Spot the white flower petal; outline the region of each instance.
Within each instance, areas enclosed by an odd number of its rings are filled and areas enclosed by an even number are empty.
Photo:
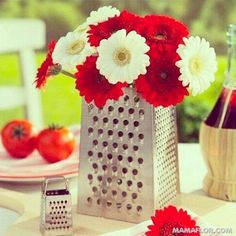
[[[65,36],[61,37],[56,44],[55,48],[52,54],[52,58],[54,63],[59,63],[62,67],[63,69],[68,70],[72,70],[76,68],[76,65],[81,64],[85,61],[86,57],[91,55],[95,52],[95,48],[90,46],[88,42],[87,35],[86,33],[78,32],[70,32]],[[82,44],[81,48],[77,51],[73,51],[73,44],[78,43],[78,42]]]
[[[98,58],[96,63],[97,67],[102,75],[104,75],[111,84],[114,84],[118,82],[124,82],[131,83],[138,78],[140,74],[146,74],[146,68],[150,63],[149,57],[146,53],[149,49],[145,42],[145,39],[134,31],[132,31],[127,34],[126,30],[123,29],[118,31],[110,36],[110,38],[101,41],[100,45],[97,49],[98,53]],[[118,55],[125,57],[123,58],[119,58]]]
[[[197,36],[198,37],[191,37],[183,39],[184,43],[179,45],[177,52],[182,60],[176,61],[176,66],[179,67],[181,75],[179,76],[179,80],[182,81],[183,87],[188,85],[193,95],[197,95],[207,89],[214,80],[214,73],[216,72],[217,68],[216,55],[214,49],[210,47],[209,42],[204,39]]]

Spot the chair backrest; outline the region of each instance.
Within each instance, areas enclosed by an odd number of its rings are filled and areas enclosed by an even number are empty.
[[[45,45],[45,34],[46,36],[45,26],[44,22],[40,20],[22,19],[8,19],[4,20],[0,20],[0,53],[18,53],[20,59],[20,63],[22,83],[22,87],[0,86],[0,110],[4,110],[9,109],[20,106],[26,106],[26,117],[36,125],[41,127],[43,123],[42,114],[41,103],[39,93],[34,87],[33,82],[35,79],[36,68],[35,67],[35,59],[34,50],[38,49],[42,49]]]

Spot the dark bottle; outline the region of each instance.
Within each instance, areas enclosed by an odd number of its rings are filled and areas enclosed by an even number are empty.
[[[204,122],[209,126],[219,128],[232,129],[236,129],[236,24],[232,24],[228,26],[227,36],[228,50],[228,67],[226,73],[226,78],[223,87],[222,91],[212,111],[208,117]]]

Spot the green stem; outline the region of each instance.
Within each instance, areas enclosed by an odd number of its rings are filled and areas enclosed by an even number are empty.
[[[65,75],[74,79],[76,79],[76,77],[71,73],[67,71],[63,70],[61,70],[61,73]]]

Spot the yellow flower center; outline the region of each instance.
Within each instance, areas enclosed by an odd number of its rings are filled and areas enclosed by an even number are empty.
[[[84,48],[85,46],[85,42],[82,40],[77,40],[73,42],[72,42],[67,49],[67,53],[73,55],[80,53]]]
[[[203,63],[200,57],[198,56],[194,56],[196,57],[192,57],[190,60],[189,64],[189,68],[192,74],[195,75],[199,75],[201,72],[203,67]]]
[[[114,52],[113,57],[114,62],[118,65],[121,66],[123,66],[129,64],[129,63],[131,59],[131,55],[130,51],[125,48],[122,48],[118,49]]]

